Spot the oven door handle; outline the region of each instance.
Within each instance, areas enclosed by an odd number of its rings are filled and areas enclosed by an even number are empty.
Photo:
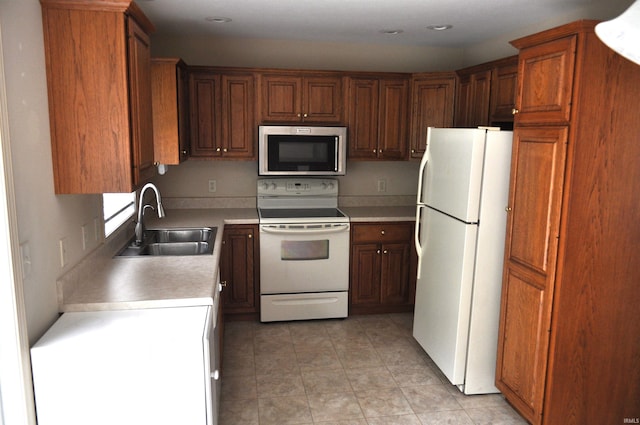
[[[345,231],[348,231],[350,227],[348,223],[336,225],[328,228],[308,228],[300,227],[288,228],[284,228],[266,225],[261,225],[260,230],[267,233],[278,234],[299,234],[303,235],[314,234],[322,234],[337,233]]]

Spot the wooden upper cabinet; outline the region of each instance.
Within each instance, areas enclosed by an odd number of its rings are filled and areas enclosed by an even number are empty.
[[[474,72],[469,74],[460,70],[459,90],[456,103],[455,122],[456,127],[470,127],[485,126],[489,124],[489,111],[492,71],[489,69]]]
[[[496,385],[513,405],[531,422],[539,423],[543,405],[553,292],[555,282],[561,209],[564,184],[568,131],[567,127],[541,127],[535,128],[515,128],[505,254],[496,378]]]
[[[521,49],[519,56],[519,76],[523,82],[519,87],[516,103],[517,119],[519,123],[568,123],[570,118],[574,76],[576,43],[577,37],[574,35],[561,38],[552,42]],[[518,40],[513,42],[514,46],[520,46]]]
[[[350,159],[387,160],[397,160],[408,159],[408,144],[407,139],[409,118],[408,113],[409,82],[407,78],[369,78],[351,77],[349,81],[349,113],[348,120],[349,142],[348,153]]]
[[[186,66],[182,60],[175,58],[153,58],[151,71],[152,81],[153,128],[154,140],[154,157],[156,163],[171,165],[177,165],[188,158],[190,146],[189,125],[189,96],[188,75]]]
[[[427,127],[434,127],[444,128],[453,126],[453,119],[455,88],[455,75],[451,73],[434,73],[432,74],[416,74],[412,77],[411,86],[411,108],[410,141],[411,147],[410,154],[411,158],[422,158],[426,147]]]
[[[262,74],[260,78],[261,94],[261,123],[309,123],[342,124],[344,120],[343,106],[344,102],[341,76],[311,74],[307,74],[301,71],[295,74],[272,74],[268,73]]]
[[[518,60],[518,56],[514,56],[507,59],[493,69],[492,74],[489,117],[491,125],[508,122],[514,122],[513,114],[516,100]]]
[[[151,98],[151,66],[149,34],[155,28],[135,4],[125,1],[108,3],[70,0],[41,0],[43,21],[55,193],[76,193],[131,192],[155,174]]]
[[[255,130],[256,126],[254,100],[255,96],[255,74],[248,72],[239,72],[210,69],[203,67],[192,67],[189,78],[191,110],[191,156],[203,158],[234,159],[255,159]]]

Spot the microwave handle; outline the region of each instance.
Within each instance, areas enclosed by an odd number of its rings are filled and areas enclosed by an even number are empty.
[[[334,171],[337,172],[338,172],[338,167],[339,143],[339,139],[337,136],[333,139],[335,140],[334,147],[335,150],[334,155]]]

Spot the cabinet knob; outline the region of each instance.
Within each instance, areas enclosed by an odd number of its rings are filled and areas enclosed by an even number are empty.
[[[300,112],[299,114],[298,112],[297,117],[300,118],[301,116]]]
[[[383,254],[387,254],[388,252],[389,251],[385,249],[383,252]]]
[[[185,155],[187,155],[187,150],[182,150],[182,154]]]
[[[248,238],[251,239],[252,238],[252,234],[248,234]]]
[[[512,208],[508,206],[505,208],[506,213],[507,212],[511,212],[512,210]]]
[[[222,287],[226,287],[227,285],[227,281],[225,280],[223,281],[221,281],[220,284]]]
[[[377,251],[377,254],[380,254],[381,252],[381,251],[379,248]]]
[[[373,153],[377,153],[377,149],[373,149]]]
[[[228,150],[227,148],[224,148],[223,151],[224,152],[226,153]]]
[[[211,374],[211,378],[217,381],[219,379],[220,375],[219,371],[217,370],[216,370],[212,373]]]
[[[220,152],[221,150],[220,146],[219,148],[218,146],[216,149],[216,152]]]
[[[385,230],[381,230],[380,234],[381,232],[381,235],[385,235]]]
[[[512,111],[512,115],[515,115],[519,113],[519,109],[515,108],[513,108]]]
[[[306,114],[305,112],[303,115],[304,118],[307,118],[308,116],[307,112]]]

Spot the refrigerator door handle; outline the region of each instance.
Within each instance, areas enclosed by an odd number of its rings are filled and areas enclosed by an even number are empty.
[[[419,169],[418,183],[417,198],[417,204],[423,204],[424,202],[422,198],[422,189],[425,171],[428,163],[429,149],[429,141],[431,137],[431,127],[428,127],[427,132],[427,144],[425,150],[425,152],[422,157]]]
[[[414,241],[418,259],[417,262],[417,279],[420,279],[421,273],[422,253],[423,251],[420,239],[420,228],[421,220],[420,222],[421,215],[421,211],[425,206],[425,205],[418,203],[416,209],[416,219],[414,231]]]

